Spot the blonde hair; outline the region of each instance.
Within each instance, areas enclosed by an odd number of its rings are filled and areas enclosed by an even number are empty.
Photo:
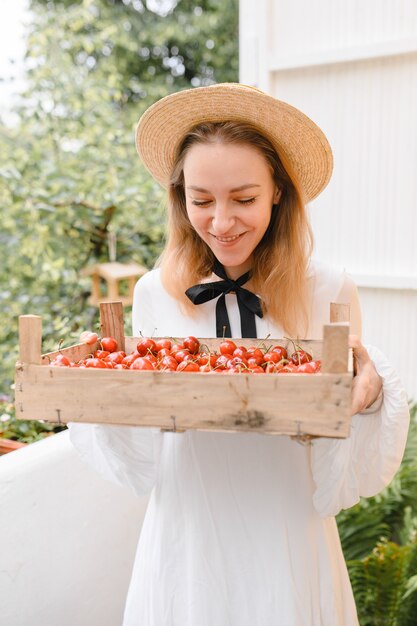
[[[251,289],[261,297],[263,312],[283,328],[284,332],[293,337],[305,336],[308,327],[309,317],[308,303],[309,297],[306,272],[313,245],[312,234],[300,188],[295,175],[288,163],[284,163],[285,156],[279,157],[271,142],[253,126],[236,122],[201,123],[187,134],[179,148],[171,176],[168,197],[168,229],[166,245],[158,264],[161,268],[162,283],[167,291],[180,302],[186,314],[193,315],[197,306],[192,304],[185,294],[186,289],[212,274],[215,257],[210,249],[194,230],[187,216],[183,169],[185,157],[193,145],[219,143],[248,145],[258,150],[270,167],[273,179],[281,193],[278,205],[273,205],[270,223],[261,241],[253,252],[254,262],[251,274]]]

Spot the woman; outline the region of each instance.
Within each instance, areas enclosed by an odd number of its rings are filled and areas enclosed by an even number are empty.
[[[364,347],[360,342],[361,326],[357,289],[349,277],[310,259],[312,239],[304,205],[324,190],[332,171],[331,149],[321,130],[301,112],[257,90],[242,85],[224,84],[179,92],[157,102],[142,116],[137,129],[137,151],[155,179],[168,188],[168,240],[158,268],[145,275],[136,285],[133,312],[133,334],[168,336],[284,336],[322,338],[322,325],[328,322],[330,301],[351,304],[352,343],[357,369],[352,397],[352,433],[344,440],[318,439],[306,447],[288,437],[246,433],[206,432],[162,433],[155,429],[71,425],[71,439],[84,458],[110,479],[132,487],[137,494],[151,493],[125,609],[124,626],[245,626],[281,624],[287,626],[358,626],[356,611],[334,516],[363,497],[376,494],[391,480],[401,461],[409,422],[406,397],[393,370],[379,350]]]

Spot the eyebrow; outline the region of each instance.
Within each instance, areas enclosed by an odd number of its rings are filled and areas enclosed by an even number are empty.
[[[262,186],[258,184],[246,184],[230,190],[230,192],[236,192],[241,191],[248,188],[258,187]],[[192,190],[205,193],[210,193],[210,191],[196,186],[189,186],[185,189],[190,190]]]

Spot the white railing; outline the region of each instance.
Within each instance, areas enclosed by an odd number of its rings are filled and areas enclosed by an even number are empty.
[[[0,457],[0,623],[5,626],[93,626],[119,626],[122,622],[123,610],[138,538],[147,503],[147,498],[138,498],[127,490],[105,481],[91,470],[79,459],[68,438],[68,430]]]

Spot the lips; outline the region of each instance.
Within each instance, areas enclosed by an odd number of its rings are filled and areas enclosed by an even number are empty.
[[[221,237],[213,235],[212,235],[218,242],[223,243],[231,243],[238,240],[244,233],[243,233],[232,236],[226,237]]]

